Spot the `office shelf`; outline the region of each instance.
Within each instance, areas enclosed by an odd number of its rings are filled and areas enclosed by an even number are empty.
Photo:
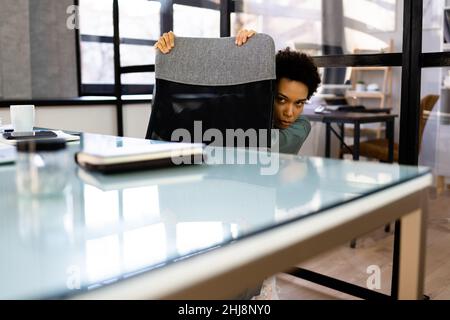
[[[382,99],[388,95],[387,93],[376,91],[358,91],[350,90],[346,92],[347,97],[352,98],[359,98],[378,99]],[[384,107],[380,105],[380,108]]]
[[[376,67],[352,67],[352,70],[355,71],[386,71],[389,67],[381,67],[374,66]]]
[[[375,104],[380,108],[391,107],[392,83],[392,67],[388,66],[375,66],[371,67],[351,67],[351,77],[352,89],[346,92],[346,96],[351,103],[355,105],[364,105],[368,104],[372,106]],[[380,91],[356,91],[357,83],[361,81],[368,82],[368,78],[370,82],[378,84]],[[382,124],[375,129],[369,128],[364,128],[365,134],[375,133],[377,138],[381,137],[382,133],[385,129]],[[393,52],[393,40],[390,40],[387,48],[381,48],[378,52]],[[360,54],[371,50],[359,49],[355,49],[354,54]]]

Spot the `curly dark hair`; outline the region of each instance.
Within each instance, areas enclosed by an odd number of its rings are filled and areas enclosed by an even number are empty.
[[[321,81],[317,67],[311,57],[304,53],[293,51],[288,47],[286,49],[278,51],[276,58],[276,75],[277,81],[282,78],[286,78],[304,83],[308,89],[308,99],[315,93]]]

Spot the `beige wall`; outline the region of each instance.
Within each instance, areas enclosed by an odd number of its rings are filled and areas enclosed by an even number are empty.
[[[128,137],[145,138],[145,136],[150,116],[151,108],[149,104],[132,104],[130,105],[126,105],[123,110],[124,131],[124,135]]]
[[[36,107],[36,126],[69,130],[113,135],[117,134],[116,115],[116,110],[114,105],[103,105],[101,106],[70,106],[48,107]],[[124,106],[124,132],[125,136],[132,137],[144,138],[146,131],[150,114],[150,108],[149,104],[134,104]],[[10,123],[9,109],[5,108],[0,108],[0,116],[3,120],[3,123]]]

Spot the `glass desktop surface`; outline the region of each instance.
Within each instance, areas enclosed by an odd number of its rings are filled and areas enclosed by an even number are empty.
[[[212,156],[207,164],[165,168],[110,175],[104,175],[85,171],[72,162],[67,169],[70,178],[65,190],[50,196],[26,196],[18,193],[15,180],[16,165],[0,165],[0,299],[31,299],[64,298],[116,282],[134,275],[160,268],[168,264],[227,245],[232,241],[257,234],[289,222],[303,219],[327,209],[374,193],[429,173],[428,168],[291,156],[275,154],[268,158],[268,154],[252,151],[217,149],[215,161],[221,154],[247,157],[248,164],[232,164],[232,156],[227,164],[211,164]],[[80,143],[71,144],[67,152],[74,153],[82,148],[91,148],[97,144],[116,142],[116,145],[140,142],[134,139],[84,134]],[[139,143],[153,143],[147,139]]]

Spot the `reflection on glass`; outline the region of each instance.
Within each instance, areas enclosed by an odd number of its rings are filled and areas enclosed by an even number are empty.
[[[393,180],[391,176],[387,174],[379,173],[374,172],[373,175],[351,173],[346,174],[346,180],[349,182],[354,182],[364,184],[384,184],[389,183]]]
[[[443,67],[441,68],[430,68],[422,69],[421,98],[421,102],[423,109],[419,126],[419,134],[422,132],[421,136],[419,135],[419,165],[430,166],[436,175],[436,184],[439,191],[447,184],[449,184],[450,170],[450,148],[449,144],[450,138],[450,67]]]
[[[231,236],[234,240],[235,239],[238,237],[239,233],[239,228],[237,224],[235,223],[231,223],[230,226],[230,230]]]
[[[315,192],[312,196],[309,201],[304,204],[299,206],[286,208],[280,207],[276,208],[275,213],[275,221],[285,221],[299,216],[311,212],[311,209],[315,211],[320,209],[324,201],[322,201],[321,196],[319,192]]]
[[[66,242],[72,242],[74,234],[74,211],[72,190],[70,186],[60,193],[50,196],[22,196],[18,198],[19,224],[18,228],[20,235],[23,240],[45,239],[45,242],[52,243],[56,245]]]
[[[135,221],[135,222],[144,221],[155,221],[160,220],[160,212],[159,199],[158,186],[149,186],[147,187],[135,188],[127,189],[123,190],[123,213],[125,222],[127,223]]]
[[[121,269],[120,262],[120,258],[119,235],[110,235],[102,238],[87,240],[86,243],[86,264],[87,278],[90,284],[92,283],[108,279],[115,277],[120,274]]]
[[[133,272],[147,266],[149,266],[164,262],[167,256],[166,241],[166,233],[164,224],[161,223],[152,225],[125,232],[124,234],[123,241],[124,262],[123,264],[126,272]]]
[[[85,184],[84,190],[85,220],[86,227],[92,229],[99,229],[115,225],[119,220],[119,204],[118,191],[110,191],[104,192],[94,187]]]
[[[176,245],[178,253],[181,255],[187,254],[193,251],[213,246],[222,242],[224,238],[223,230],[223,226],[221,222],[184,222],[176,224]]]

